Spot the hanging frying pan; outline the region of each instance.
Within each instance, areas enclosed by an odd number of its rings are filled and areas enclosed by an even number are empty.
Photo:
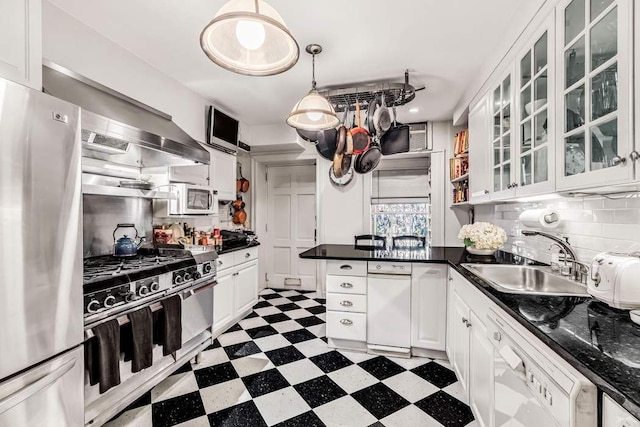
[[[343,173],[343,166],[346,148],[346,138],[342,140],[338,139],[337,131],[336,134],[335,141],[336,149],[333,159],[333,166],[334,174],[337,178],[341,178]]]
[[[401,124],[394,122],[394,126],[381,137],[380,146],[381,144],[381,153],[384,155],[389,155],[408,152],[410,148],[410,130],[408,125]],[[395,118],[395,106],[393,109]]]
[[[357,173],[362,174],[368,173],[374,170],[378,165],[381,159],[382,155],[378,141],[374,140],[370,145],[366,152],[357,156],[355,162],[354,169]]]
[[[338,178],[334,175],[333,165],[329,169],[329,174],[330,180],[333,185],[337,187],[343,187],[349,184],[353,179],[355,175],[353,167],[348,170],[342,177]]]
[[[367,130],[360,126],[360,121],[361,120],[360,113],[360,105],[358,101],[356,101],[356,113],[357,127],[351,130],[351,132],[353,139],[353,154],[360,154],[366,151],[369,146],[371,141],[370,136]]]
[[[388,108],[386,107],[384,94],[383,92],[381,100],[381,104],[375,111],[373,117],[373,123],[375,128],[376,134],[380,137],[386,133],[391,127],[392,123],[391,116]]]
[[[380,108],[382,104],[380,96],[376,96],[369,104],[367,111],[367,126],[368,130],[371,135],[376,135],[376,131],[374,119],[375,111]]]
[[[328,130],[318,132],[318,138],[316,148],[319,154],[324,158],[332,162],[336,152],[337,132],[335,129],[330,129]]]
[[[319,132],[317,131],[313,131],[297,129],[297,134],[304,140],[311,143],[315,144],[318,142]]]

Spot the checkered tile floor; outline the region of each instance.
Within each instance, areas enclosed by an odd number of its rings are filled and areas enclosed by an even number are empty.
[[[446,362],[423,358],[397,359],[343,351],[334,351],[327,347],[325,335],[325,301],[314,297],[316,293],[264,290],[252,313],[221,335],[207,351],[203,352],[200,365],[187,364],[157,386],[106,426],[110,427],[221,426],[289,426],[293,427],[332,426],[455,426],[476,425],[469,407],[458,399],[462,392],[455,375]]]

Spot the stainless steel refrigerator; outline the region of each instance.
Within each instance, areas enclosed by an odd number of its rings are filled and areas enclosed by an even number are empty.
[[[79,136],[79,107],[6,80],[0,78],[0,427],[45,426],[84,426],[83,381],[83,351],[81,345],[83,339],[81,201],[81,148]]]

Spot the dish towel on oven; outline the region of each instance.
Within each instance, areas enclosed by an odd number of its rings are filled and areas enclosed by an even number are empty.
[[[182,300],[180,295],[174,295],[162,300],[163,307],[157,323],[158,329],[157,343],[163,345],[163,355],[168,355],[178,350],[182,347],[182,327],[181,323],[182,317]]]
[[[90,385],[94,385],[99,383],[99,389],[100,393],[104,393],[121,382],[119,366],[120,346],[120,326],[116,318],[93,327],[94,338],[85,343],[85,348],[86,368],[89,374]]]
[[[125,360],[132,360],[132,372],[135,373],[152,366],[153,360],[153,335],[152,312],[149,306],[128,314],[130,322],[130,328],[127,328],[128,333],[123,333],[123,351],[125,355]]]

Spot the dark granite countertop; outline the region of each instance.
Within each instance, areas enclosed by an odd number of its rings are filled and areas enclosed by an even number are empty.
[[[349,245],[321,245],[299,254],[302,259],[337,259],[371,261],[385,260],[430,263],[447,263],[472,283],[484,294],[595,384],[601,391],[606,393],[635,416],[640,418],[640,326],[631,322],[627,311],[617,310],[590,298],[536,296],[501,293],[460,265],[464,263],[538,264],[526,258],[499,251],[492,257],[479,257],[468,254],[462,247],[433,247],[422,250],[370,251],[357,249]]]
[[[256,240],[254,240],[254,241],[245,246],[244,246],[233,248],[217,251],[218,255],[221,255],[238,251],[258,246],[261,244]]]

